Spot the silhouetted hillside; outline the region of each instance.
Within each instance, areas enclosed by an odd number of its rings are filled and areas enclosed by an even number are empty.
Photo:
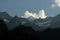
[[[4,21],[0,19],[0,39],[1,40],[1,38],[5,38],[7,34],[8,30],[7,31],[7,27]],[[3,40],[4,39],[2,39],[2,40]]]
[[[13,37],[15,34],[17,39],[18,36],[18,39],[22,38],[22,40],[41,40],[41,38],[39,38],[37,34],[32,28],[27,26],[19,25],[19,27],[15,28],[12,33]],[[14,32],[14,33],[13,34],[13,32]],[[10,36],[10,35],[9,34],[9,36]]]
[[[59,38],[60,34],[60,28],[56,29],[58,28],[54,29],[49,28],[47,29],[43,32],[41,33],[41,37],[46,40],[58,40],[59,39],[60,40],[60,36]]]
[[[0,32],[7,31],[7,27],[4,21],[2,20],[0,20]]]
[[[41,32],[40,31],[34,31],[34,29],[31,27],[29,26],[20,25],[12,30],[10,31],[10,30],[7,30],[7,27],[5,23],[3,20],[0,20],[0,38],[4,38],[9,40],[10,39],[11,40],[12,38],[17,40],[57,40],[57,39],[60,39],[59,36],[60,36],[60,28],[52,29],[51,28],[48,28],[45,31]],[[8,38],[10,38],[8,39]],[[6,37],[6,38],[5,37]]]
[[[14,39],[19,40],[55,40],[59,39],[60,40],[60,36],[59,38],[60,34],[60,21],[59,17],[60,19],[60,14],[54,17],[47,17],[47,18],[43,20],[44,19],[37,19],[33,21],[28,20],[24,18],[20,18],[16,16],[11,19],[10,18],[10,17],[6,12],[2,12],[3,14],[0,14],[1,15],[0,18],[0,38],[3,38],[3,40],[6,36],[6,39],[10,40],[9,39],[11,40],[13,37],[13,40],[16,40]],[[7,18],[5,19],[11,20],[6,24],[6,23],[3,19]],[[12,29],[13,30],[8,30],[10,29]],[[46,26],[47,24],[48,26]],[[5,13],[6,14],[4,14],[4,13]],[[6,16],[7,17],[5,17],[5,16]],[[9,16],[9,17],[8,18],[8,16]],[[9,25],[8,26],[8,24],[9,24]],[[50,25],[48,25],[48,24],[49,24]],[[47,29],[44,29],[45,28]],[[37,30],[37,31],[36,32],[36,30]],[[45,31],[42,31],[43,30]],[[9,28],[9,29],[8,29],[8,28]]]
[[[53,29],[56,28],[60,28],[60,14],[56,15],[58,16],[53,17],[53,18],[50,24],[52,25],[48,26]]]

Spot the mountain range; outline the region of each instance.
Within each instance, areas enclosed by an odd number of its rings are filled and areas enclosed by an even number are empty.
[[[0,19],[4,20],[5,21],[7,26],[9,27],[6,27],[10,30],[12,30],[20,25],[29,26],[27,27],[31,26],[35,31],[40,31],[44,30],[48,28],[59,28],[60,27],[59,23],[60,25],[60,21],[59,17],[60,19],[60,14],[59,14],[56,16],[52,17],[48,17],[44,19],[38,18],[40,19],[34,19],[33,17],[25,18],[20,17],[16,16],[13,17],[11,16],[6,12],[0,12]]]
[[[16,40],[17,39],[17,40],[56,40],[59,39],[60,40],[60,37],[59,37],[60,36],[60,19],[59,18],[60,18],[60,14],[57,15],[53,17],[48,17],[44,19],[39,18],[39,19],[33,19],[33,17],[30,18],[30,17],[29,18],[22,18],[17,16],[11,17],[10,15],[9,16],[7,12],[0,12],[1,13],[1,16],[0,16],[0,39],[8,39],[9,40],[10,39]],[[3,16],[5,16],[3,17]],[[4,15],[3,14],[4,14]],[[6,17],[5,17],[6,16]],[[32,19],[32,20],[31,20]]]

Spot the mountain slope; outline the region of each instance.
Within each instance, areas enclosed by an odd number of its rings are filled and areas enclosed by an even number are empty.
[[[16,16],[14,17],[13,17],[7,25],[9,30],[11,30],[20,24],[20,19]]]
[[[58,15],[54,17],[51,23],[50,27],[53,28],[60,28],[60,14],[58,14]]]
[[[4,32],[7,31],[7,27],[4,21],[0,19],[0,32]]]
[[[0,12],[0,19],[4,20],[5,22],[9,22],[12,18],[10,15],[9,16],[7,12]]]

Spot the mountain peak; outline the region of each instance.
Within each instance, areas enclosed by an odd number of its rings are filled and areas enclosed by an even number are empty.
[[[0,19],[4,19],[9,20],[12,18],[7,12],[0,12]]]
[[[6,12],[0,12],[0,15],[3,15],[4,16],[9,14]]]
[[[14,18],[18,18],[18,16],[14,16]]]

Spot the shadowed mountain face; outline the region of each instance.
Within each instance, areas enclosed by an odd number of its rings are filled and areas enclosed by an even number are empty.
[[[5,21],[0,20],[0,24],[1,22],[0,26],[1,30],[3,33],[0,32],[0,37],[2,38],[6,37],[5,36],[11,39],[13,38],[11,37],[15,37],[12,39],[16,39],[19,40],[17,39],[22,40],[51,40],[60,39],[58,36],[60,36],[60,28],[58,29],[53,29],[49,28],[42,32],[38,32],[33,30],[34,29],[28,26],[20,25],[17,27],[13,29],[15,30],[9,31],[8,29],[8,32],[6,26],[4,22]],[[6,30],[7,32],[5,32]],[[8,35],[9,36],[7,36],[7,35]]]
[[[12,31],[18,35],[16,36],[18,36],[24,40],[40,40],[42,39],[38,37],[37,34],[31,27],[27,26],[19,25],[20,26],[16,28]]]
[[[33,40],[31,39],[36,40],[54,40],[57,39],[55,40],[60,39],[58,36],[60,36],[60,28],[58,29],[53,29],[49,28],[42,32],[38,32],[34,31],[31,27],[27,27],[27,26],[20,25],[20,26],[16,28],[12,31],[9,31],[8,37],[9,36],[17,38],[15,39],[26,40],[24,39],[29,40]]]
[[[56,15],[58,16],[53,17],[53,19],[51,23],[50,28],[60,28],[60,14]]]
[[[40,40],[42,39],[38,37],[36,33],[31,27],[20,25],[13,30],[12,31],[8,30],[6,25],[4,21],[2,20],[0,20],[0,38],[5,38],[6,39],[10,38],[8,39],[13,39],[22,40]],[[12,38],[12,37],[13,37],[14,38]],[[7,38],[7,37],[8,37],[8,38]]]
[[[12,20],[11,19],[12,17],[10,15],[9,16],[7,12],[0,12],[0,19]]]
[[[60,40],[60,37],[57,36],[60,36],[60,19],[59,18],[60,18],[60,14],[54,17],[48,17],[46,19],[41,19],[39,18],[39,19],[35,19],[36,20],[30,21],[31,19],[28,20],[28,19],[22,18],[21,17],[20,18],[16,16],[11,18],[11,16],[9,16],[6,12],[1,12],[1,14],[0,14],[1,16],[0,16],[0,36],[1,38],[7,37],[10,38],[8,40],[13,38],[13,39],[17,39],[17,40],[19,39],[19,40],[55,40],[56,39],[56,40],[59,39]],[[9,20],[9,23],[6,24],[5,20],[2,19],[6,19],[6,20]],[[11,31],[10,29],[12,29]],[[7,36],[7,35],[9,35]],[[13,37],[14,37],[14,38]]]
[[[4,20],[4,21],[9,23],[6,23],[8,27],[8,29],[12,30],[13,29],[20,25],[31,26],[34,30],[39,31],[40,29],[44,29],[42,30],[49,28],[50,27],[51,28],[59,28],[60,26],[59,27],[60,21],[60,19],[58,18],[60,18],[60,14],[56,15],[58,16],[52,17],[48,17],[45,19],[40,19],[42,18],[36,19],[35,18],[32,22],[31,20],[33,20],[31,18],[25,19],[27,18],[22,18],[17,16],[13,17],[9,16],[7,12],[0,12],[0,19]],[[58,21],[57,19],[58,19],[59,19]],[[28,21],[28,19],[29,19],[29,20]],[[9,21],[10,22],[8,22],[8,21]],[[55,26],[55,24],[56,24],[56,25]],[[58,27],[57,27],[57,26],[58,26]]]
[[[31,33],[35,32],[32,27],[29,26],[19,25],[19,27],[17,27],[13,30],[16,31],[20,31],[24,32],[25,31],[27,33]]]
[[[7,27],[4,21],[2,20],[0,20],[0,32],[7,31]]]
[[[10,21],[7,26],[8,26],[8,29],[11,30],[16,27],[20,24],[20,19],[16,16],[14,17],[10,20]]]
[[[49,28],[47,29],[43,32],[42,32],[40,36],[45,40],[55,40],[59,39],[60,40],[60,36],[59,38],[60,34],[60,28],[53,29]]]
[[[9,30],[12,30],[18,26],[21,25],[26,24],[24,23],[28,22],[28,20],[23,18],[20,18],[16,16],[14,17],[13,17],[7,25]]]

